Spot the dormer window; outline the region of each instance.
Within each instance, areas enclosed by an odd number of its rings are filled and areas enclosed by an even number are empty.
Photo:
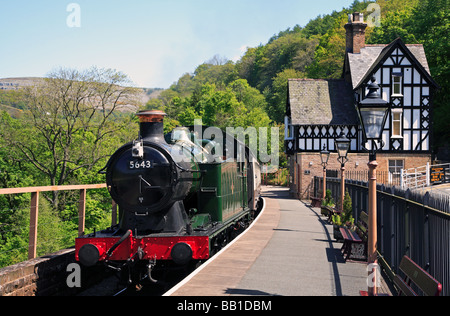
[[[392,79],[392,89],[393,93],[392,96],[403,96],[402,91],[402,74],[393,74]]]

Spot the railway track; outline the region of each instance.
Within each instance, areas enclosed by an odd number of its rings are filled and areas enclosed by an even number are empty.
[[[129,285],[124,284],[123,280],[120,280],[120,275],[116,273],[111,273],[100,282],[88,288],[77,295],[78,296],[161,296],[168,291],[195,270],[195,268],[179,270],[169,274],[165,281],[158,284],[146,284],[141,286]]]

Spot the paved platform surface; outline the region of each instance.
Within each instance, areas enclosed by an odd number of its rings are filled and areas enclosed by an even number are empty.
[[[366,264],[351,262],[345,263],[340,252],[341,244],[333,241],[332,226],[321,217],[319,208],[310,208],[308,204],[289,197],[288,188],[264,186],[263,195],[266,201],[266,208],[252,228],[223,252],[216,256],[195,275],[187,280],[184,284],[166,295],[181,296],[213,296],[246,295],[315,296],[359,296],[359,291],[367,289],[366,278],[367,280]]]
[[[450,183],[446,183],[448,184],[444,184],[427,187],[418,189],[415,190],[419,191],[434,193],[441,194],[445,194],[450,196]]]

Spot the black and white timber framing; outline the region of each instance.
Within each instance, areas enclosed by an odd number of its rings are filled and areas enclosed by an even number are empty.
[[[373,75],[381,88],[382,98],[391,104],[391,110],[386,121],[383,132],[383,146],[380,153],[431,153],[432,97],[437,85],[431,76],[424,50],[422,45],[405,45],[400,38],[387,45],[365,45],[358,54],[347,52],[342,80],[322,80],[300,79],[288,80],[288,97],[285,122],[286,127],[285,146],[288,155],[300,152],[320,152],[324,146],[330,151],[334,151],[334,140],[339,137],[341,130],[351,141],[350,152],[364,152],[363,145],[369,150],[372,144],[362,144],[362,134],[359,120],[357,116],[357,105],[367,94],[367,86]]]

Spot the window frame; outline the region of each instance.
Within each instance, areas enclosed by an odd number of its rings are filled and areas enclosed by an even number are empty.
[[[291,119],[289,116],[285,116],[285,140],[293,140],[295,135],[294,134],[294,127],[292,124]]]
[[[392,76],[392,96],[395,97],[402,97],[403,95],[402,91],[403,85],[403,74],[401,73],[393,73]],[[396,85],[399,88],[397,89],[396,89]],[[396,79],[398,79],[398,82],[396,82]],[[398,90],[398,93],[395,91]]]
[[[391,120],[392,134],[391,138],[403,138],[403,130],[402,126],[403,116],[403,110],[401,109],[392,109],[391,112]],[[395,128],[396,123],[398,126],[398,134],[395,133],[396,127]],[[399,119],[395,119],[395,114],[399,115]]]
[[[401,174],[401,170],[403,170],[405,166],[405,160],[403,159],[389,159],[388,162],[388,172],[393,175],[399,175]],[[391,166],[391,162],[394,162],[394,166]],[[391,167],[394,168],[394,172],[391,171]],[[401,162],[401,166],[397,163]]]

